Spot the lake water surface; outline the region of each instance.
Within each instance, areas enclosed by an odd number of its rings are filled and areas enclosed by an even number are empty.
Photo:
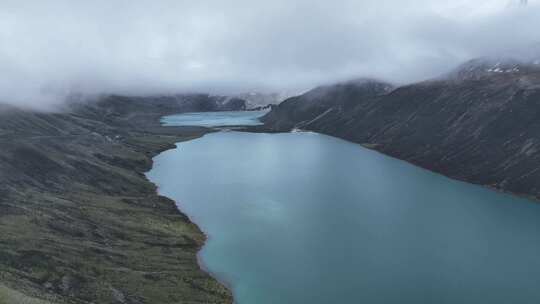
[[[162,117],[162,124],[166,126],[192,126],[215,127],[238,126],[248,126],[259,125],[263,124],[257,119],[267,113],[267,111],[245,111],[241,112],[235,111],[226,111],[222,112],[204,112],[184,113]]]
[[[147,176],[159,186],[160,193],[176,200],[180,209],[187,214],[209,235],[209,240],[199,255],[206,267],[220,279],[230,283],[238,304],[337,303],[395,304],[449,303],[470,304],[517,303],[540,303],[540,204],[460,182],[454,181],[339,139],[313,133],[259,134],[220,131],[192,141],[179,143],[177,149],[165,152],[155,158],[155,165]]]

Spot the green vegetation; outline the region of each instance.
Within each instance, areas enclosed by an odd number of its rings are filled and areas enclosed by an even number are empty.
[[[14,303],[23,304],[52,304],[52,302],[47,301],[27,296],[21,293],[0,284],[0,304],[10,304]]]
[[[152,167],[151,157],[164,150],[174,147],[174,143],[203,135],[209,130],[198,128],[161,128],[157,122],[162,112],[151,104],[134,109],[123,107],[125,114],[117,114],[108,102],[94,105],[83,105],[62,114],[42,114],[10,109],[0,110],[0,226],[0,304],[41,303],[47,304],[80,303],[232,303],[232,296],[228,290],[199,268],[196,254],[205,241],[205,236],[186,216],[178,212],[173,201],[157,195],[155,186],[145,178],[144,173]],[[180,112],[183,108],[179,106],[169,110]]]

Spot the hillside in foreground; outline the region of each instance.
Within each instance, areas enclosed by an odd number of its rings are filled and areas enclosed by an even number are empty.
[[[208,130],[200,128],[162,128],[158,121],[162,115],[188,111],[229,110],[243,109],[246,105],[240,100],[224,103],[222,99],[201,95],[152,98],[134,98],[115,96],[93,103],[70,104],[60,113],[41,113],[4,106],[0,110],[0,230],[0,304],[26,303],[47,304],[78,303],[232,303],[232,297],[229,291],[199,268],[196,256],[206,237],[187,217],[178,211],[173,201],[157,195],[155,186],[146,180],[144,174],[152,165],[151,157],[164,150],[174,147],[174,143],[203,135]]]

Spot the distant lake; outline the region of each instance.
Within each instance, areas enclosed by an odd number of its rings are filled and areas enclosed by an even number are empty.
[[[215,127],[238,126],[244,126],[261,125],[262,123],[257,119],[267,113],[267,111],[245,111],[241,112],[235,111],[227,111],[223,112],[207,112],[185,113],[174,115],[166,116],[162,118],[162,124],[166,126],[192,126]]]
[[[179,143],[177,149],[165,152],[155,158],[155,165],[147,176],[158,185],[160,194],[173,198],[181,209],[210,236],[199,256],[206,267],[221,280],[230,283],[238,304],[350,304],[355,303],[378,304],[477,304],[540,303],[540,205],[523,199],[452,180],[342,140],[313,133],[259,134],[232,132],[217,132],[192,141]],[[237,119],[241,114],[235,113],[230,119]],[[216,116],[210,112],[209,119],[214,120]]]

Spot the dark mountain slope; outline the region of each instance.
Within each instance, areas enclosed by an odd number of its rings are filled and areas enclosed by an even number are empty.
[[[540,70],[537,65],[511,62],[496,62],[485,60],[476,60],[468,63],[444,78],[401,87],[384,94],[353,94],[348,102],[355,105],[352,109],[344,110],[342,106],[343,102],[334,97],[344,93],[344,85],[332,86],[333,94],[320,100],[313,98],[308,94],[286,101],[264,117],[267,127],[275,131],[286,131],[296,127],[332,135],[363,144],[395,157],[400,158],[451,177],[516,193],[540,198],[540,83]],[[372,92],[371,86],[360,85],[355,91]],[[284,112],[293,112],[294,117]]]
[[[39,113],[1,106],[0,114],[0,303],[36,303],[41,304],[64,303],[232,303],[230,292],[200,269],[197,262],[196,254],[206,238],[187,217],[179,213],[173,202],[156,194],[155,186],[147,181],[143,173],[152,167],[151,157],[164,150],[173,147],[175,142],[203,135],[207,130],[200,128],[161,128],[158,121],[161,115],[197,110],[237,110],[245,106],[240,102],[226,105],[209,96],[190,96],[153,99],[131,98],[117,96],[105,98],[97,102],[71,104],[61,113]]]
[[[338,117],[348,113],[357,107],[359,102],[388,93],[392,89],[392,85],[374,80],[368,79],[362,79],[330,86],[324,86],[316,88],[300,96],[290,98],[284,101],[278,106],[274,106],[271,112],[264,117],[265,122],[271,123],[272,128],[279,130],[289,130],[295,128],[303,128],[317,120],[327,116],[332,116],[332,112],[339,113]]]

